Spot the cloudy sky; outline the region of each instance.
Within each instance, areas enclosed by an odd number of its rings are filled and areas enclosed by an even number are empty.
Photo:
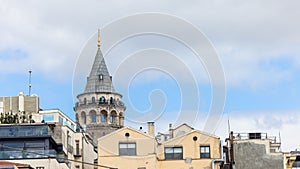
[[[294,0],[286,2],[278,1],[203,1],[191,1],[187,2],[179,1],[113,1],[109,0],[91,1],[1,1],[0,10],[0,95],[5,96],[16,95],[21,91],[28,95],[28,70],[32,69],[32,93],[39,95],[41,99],[41,107],[45,109],[58,108],[73,118],[73,96],[82,90],[97,48],[96,43],[96,33],[98,28],[103,29],[101,44],[104,51],[108,51],[109,46],[105,46],[114,35],[105,31],[112,23],[130,16],[145,13],[157,13],[177,17],[194,26],[204,35],[214,48],[219,57],[225,77],[226,85],[226,100],[224,104],[224,110],[218,115],[222,118],[214,123],[215,133],[223,138],[227,137],[228,127],[228,118],[230,122],[230,129],[236,132],[250,132],[254,131],[265,132],[276,136],[281,135],[283,150],[289,151],[300,147],[298,141],[300,137],[296,134],[300,129],[300,47],[299,1]],[[157,131],[166,130],[168,123],[176,123],[181,114],[185,113],[191,117],[195,116],[195,120],[192,125],[199,129],[203,128],[210,115],[213,92],[217,92],[211,82],[211,75],[205,64],[201,63],[189,49],[174,39],[158,35],[145,34],[140,36],[129,38],[116,45],[108,53],[104,52],[109,71],[115,78],[114,83],[115,87],[124,97],[124,101],[127,106],[127,114],[137,111],[142,113],[153,112],[157,123]],[[145,19],[144,23],[138,22],[120,26],[119,31],[130,30],[142,24],[169,25],[169,30],[176,30],[184,36],[189,37],[191,32],[181,29],[180,25],[171,26],[168,22],[162,23]],[[138,72],[130,80],[123,78],[137,66],[125,66],[125,64],[142,65],[153,62],[155,66]],[[195,39],[196,45],[201,46],[202,42]],[[132,121],[126,121],[130,125],[134,125]],[[155,57],[147,56],[154,53]],[[197,116],[190,112],[196,112]]]

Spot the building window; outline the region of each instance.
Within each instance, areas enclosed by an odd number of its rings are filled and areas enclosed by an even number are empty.
[[[43,115],[43,120],[46,122],[53,122],[54,120],[54,115],[53,114],[51,115]]]
[[[96,123],[96,114],[92,114],[92,123]]]
[[[86,114],[83,110],[83,112],[81,112],[81,120],[82,124],[86,124]]]
[[[44,169],[44,167],[36,167],[36,169]]]
[[[59,116],[58,119],[59,123],[62,124],[63,124],[63,118]]]
[[[90,123],[96,123],[96,111],[95,110],[91,110],[89,113],[90,119]]]
[[[114,122],[114,118],[112,114],[110,116],[110,123],[113,123]]]
[[[85,97],[84,99],[84,104],[88,103],[87,102],[87,99]]]
[[[92,97],[92,103],[95,103],[96,101],[95,97]]]
[[[100,96],[99,102],[101,103],[105,103],[105,97],[103,95],[101,98]]]
[[[165,147],[165,159],[183,159],[183,148],[181,147]]]
[[[106,122],[107,116],[107,114],[105,113],[101,113],[101,122]]]
[[[136,155],[136,143],[119,143],[119,155]]]
[[[200,146],[200,158],[210,158],[210,146]]]
[[[79,140],[74,141],[76,142],[76,155],[80,155],[79,142]]]
[[[103,80],[103,75],[101,74],[99,74],[99,80]]]

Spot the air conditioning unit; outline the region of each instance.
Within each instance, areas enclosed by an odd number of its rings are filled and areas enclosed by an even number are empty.
[[[185,163],[191,163],[192,162],[192,158],[186,158],[185,161]]]

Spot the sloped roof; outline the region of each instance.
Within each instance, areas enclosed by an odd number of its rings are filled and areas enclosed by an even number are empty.
[[[103,55],[100,49],[100,47],[99,46],[93,63],[93,65],[91,71],[87,79],[87,83],[84,92],[85,93],[105,92],[107,92],[114,93],[115,91],[113,86],[111,77],[108,71]]]
[[[23,168],[24,167],[29,168],[33,168],[28,164],[14,163],[7,161],[0,161],[0,167],[6,167],[15,166],[19,168],[19,167]]]
[[[146,136],[146,137],[154,139],[155,137],[152,136],[148,134],[135,129],[128,126],[126,126],[124,127],[119,129],[113,132],[99,138],[98,141],[98,142],[102,140],[115,134],[127,129],[140,134]]]
[[[191,129],[192,130],[194,130],[194,128],[189,125],[185,123],[182,124],[173,129],[174,130],[176,130],[184,126],[185,126]]]
[[[203,131],[197,130],[193,129],[195,130],[191,130],[191,131],[186,133],[183,135],[176,137],[170,139],[162,143],[163,144],[167,144],[165,143],[171,142],[177,139],[180,139],[187,136],[188,135],[192,133],[196,133],[195,132],[199,133],[203,135],[205,135],[209,137],[219,138],[217,139],[221,138],[213,134],[208,133]]]

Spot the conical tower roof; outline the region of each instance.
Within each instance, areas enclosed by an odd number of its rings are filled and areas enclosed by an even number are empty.
[[[108,92],[113,93],[115,92],[112,81],[112,78],[109,73],[107,67],[102,53],[100,49],[100,33],[98,30],[98,48],[94,61],[91,71],[87,79],[87,83],[85,88],[84,93],[94,93],[103,92],[107,93]]]

